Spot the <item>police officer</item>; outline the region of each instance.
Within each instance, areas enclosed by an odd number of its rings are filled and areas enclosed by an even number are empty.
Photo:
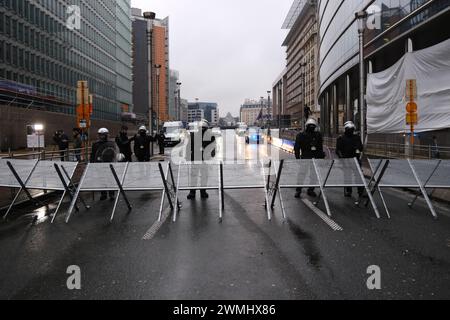
[[[325,154],[323,150],[323,139],[321,133],[317,131],[318,125],[317,121],[313,118],[309,118],[306,123],[306,129],[302,132],[297,135],[294,149],[295,153],[296,159],[321,159],[325,158]],[[318,197],[314,190],[314,188],[309,188],[307,194],[311,197]],[[295,197],[300,199],[302,188],[298,188]]]
[[[363,151],[363,145],[360,136],[355,134],[355,124],[351,121],[349,121],[344,124],[345,133],[337,139],[336,149],[336,153],[339,158],[347,159],[350,158],[357,158],[361,165],[361,155]],[[348,186],[345,190],[345,197],[352,197],[352,188]],[[364,194],[364,187],[358,187],[358,193],[360,197]]]
[[[108,140],[109,136],[109,130],[105,128],[101,128],[98,132],[98,141],[93,144],[91,153],[90,162],[93,163],[109,163],[116,162],[117,157],[117,153],[116,146],[113,142]],[[102,190],[100,200],[107,200],[107,192]],[[114,199],[115,195],[114,190],[109,192],[110,199]]]
[[[139,162],[149,162],[150,160],[150,144],[154,142],[154,140],[152,136],[148,135],[147,130],[145,126],[141,126],[138,131],[138,134],[133,138],[134,142],[134,152]]]
[[[205,120],[199,123],[198,131],[190,132],[190,139],[186,151],[186,161],[197,162],[201,162],[213,160],[216,154],[216,138],[208,129],[208,125]],[[199,179],[202,186],[206,186],[208,179],[208,170],[204,165],[200,168],[194,168],[191,171],[191,179],[195,181]],[[196,197],[196,190],[194,189],[189,192],[188,200],[194,200]],[[202,200],[210,197],[206,191],[207,190],[201,190],[200,192]]]
[[[120,153],[124,155],[125,159],[124,158],[124,162],[132,162],[132,158],[131,141],[134,140],[129,138],[127,133],[128,131],[128,127],[124,125],[124,127],[123,125],[119,134],[116,138],[115,140],[118,147],[119,147]]]
[[[166,138],[163,130],[161,130],[159,134],[156,137],[157,142],[159,147],[159,153],[160,155],[164,155],[165,153],[165,140]]]

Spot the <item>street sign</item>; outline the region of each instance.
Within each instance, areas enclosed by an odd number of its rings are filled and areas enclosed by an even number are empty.
[[[406,107],[407,112],[410,113],[417,113],[418,109],[418,107],[416,103],[414,102],[409,102]]]
[[[90,127],[90,119],[92,112],[92,105],[93,97],[89,94],[88,81],[77,81],[77,106],[76,111],[78,128],[82,129],[86,129]]]
[[[418,114],[416,113],[408,113],[406,116],[406,121],[407,125],[417,125],[418,123]]]
[[[411,80],[407,80],[406,89],[406,96],[407,100],[412,101],[416,99],[417,97],[417,83],[416,79],[409,79]]]

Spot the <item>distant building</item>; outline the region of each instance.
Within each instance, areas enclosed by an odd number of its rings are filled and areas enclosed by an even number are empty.
[[[227,127],[231,127],[236,126],[240,119],[238,118],[240,117],[234,117],[230,114],[232,113],[226,113],[228,114],[224,117],[219,119],[219,125],[222,126]]]
[[[318,29],[316,9],[316,0],[295,0],[282,28],[290,30],[282,45],[286,48],[287,55],[286,76],[284,79],[284,114],[289,115],[294,126],[299,126],[306,121],[305,109],[308,107],[317,119],[320,115],[320,110],[318,110],[317,94],[319,86],[318,77]]]
[[[161,123],[170,119],[169,108],[169,18],[162,19],[158,19],[150,17],[144,17],[141,9],[132,8],[133,28],[133,101],[135,113],[148,116],[151,106],[153,106],[153,115],[154,123],[158,117]],[[149,52],[148,48],[149,30],[151,37],[152,49],[150,54],[151,62],[149,66]],[[160,76],[157,75],[158,71],[155,65],[160,65]],[[151,76],[149,77],[149,70],[151,70]],[[149,78],[152,79],[149,85]]]
[[[251,100],[247,99],[241,107],[240,110],[240,122],[245,122],[248,126],[256,125],[261,122],[268,118],[269,114],[268,109],[268,99],[262,99],[258,101],[256,100]]]
[[[190,123],[200,121],[204,119],[205,119],[205,115],[204,110],[200,109],[188,109],[187,114],[188,122]]]
[[[203,113],[203,118],[208,121],[211,125],[217,125],[219,120],[218,118],[219,112],[217,103],[205,102],[196,102],[194,103],[189,103],[188,110],[189,108],[189,114],[190,114],[196,117],[198,117],[202,114],[199,112],[195,112],[195,110],[201,110]],[[196,121],[200,121],[198,120],[193,120]]]

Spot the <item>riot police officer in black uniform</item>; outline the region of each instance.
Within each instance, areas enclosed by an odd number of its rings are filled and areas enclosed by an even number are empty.
[[[208,125],[206,121],[200,121],[198,131],[190,133],[190,138],[186,150],[186,161],[189,161],[199,163],[214,160],[216,153],[216,141],[215,137],[208,129]],[[204,166],[201,168],[193,168],[190,173],[190,179],[195,180],[200,179],[200,186],[207,186],[208,176],[208,168]],[[188,200],[194,200],[196,197],[196,190],[194,189],[189,192]],[[206,190],[201,190],[200,193],[202,199],[207,199],[209,196]]]
[[[325,154],[323,150],[323,139],[321,133],[317,131],[318,125],[316,119],[310,118],[306,123],[306,127],[305,131],[298,134],[296,138],[295,147],[294,147],[296,159],[321,159],[325,158]],[[314,190],[314,188],[309,188],[307,194],[312,197],[318,197]],[[295,197],[300,199],[302,189],[298,187]]]
[[[134,140],[129,138],[127,133],[128,129],[128,127],[124,125],[124,127],[123,125],[119,134],[115,139],[116,143],[119,148],[121,154],[123,154],[125,158],[125,162],[132,162],[132,158],[131,141]]]
[[[138,131],[138,134],[133,138],[134,142],[134,152],[139,162],[149,162],[150,160],[150,146],[154,141],[153,137],[149,135],[148,136],[147,130],[145,126],[141,126]]]
[[[349,121],[344,124],[345,133],[337,139],[336,149],[336,153],[338,157],[344,159],[353,158],[357,158],[361,165],[361,155],[363,151],[363,145],[360,136],[355,134],[355,124],[351,121]],[[348,186],[345,190],[345,197],[352,197],[352,188]],[[364,194],[364,187],[358,187],[358,193],[360,197]]]
[[[116,162],[117,156],[116,146],[113,142],[108,140],[109,136],[109,130],[105,128],[101,128],[98,133],[99,140],[93,144],[91,152],[90,163],[109,163]],[[100,200],[107,200],[107,192],[101,192],[101,196]],[[114,199],[115,195],[114,190],[109,192],[110,199]]]

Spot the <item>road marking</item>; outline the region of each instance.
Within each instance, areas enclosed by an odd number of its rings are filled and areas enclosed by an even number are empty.
[[[153,239],[159,230],[163,225],[166,221],[170,215],[170,211],[166,210],[163,214],[161,218],[161,221],[156,221],[150,228],[143,237],[142,240],[147,240],[145,241],[151,240]]]
[[[308,199],[302,199],[302,202],[317,215],[333,230],[336,231],[343,231],[343,228],[336,223],[336,222],[327,216],[324,212],[319,209]]]

